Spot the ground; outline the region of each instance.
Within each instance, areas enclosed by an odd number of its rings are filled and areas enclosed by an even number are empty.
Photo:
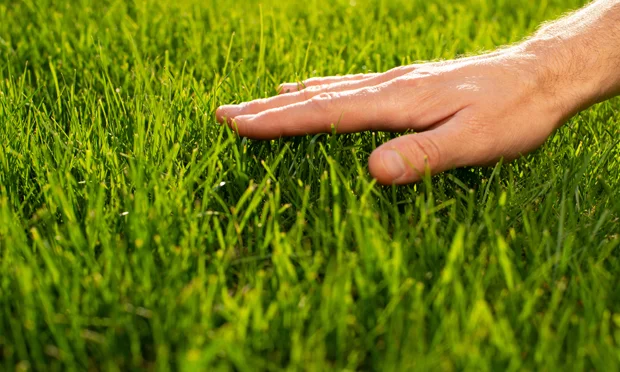
[[[264,142],[241,139],[214,120],[217,105],[271,96],[279,83],[315,76],[378,71],[421,60],[445,59],[476,53],[522,39],[539,25],[583,4],[579,1],[477,0],[310,0],[306,1],[194,0],[159,1],[153,0],[2,0],[0,8],[0,369],[71,370],[328,370],[617,370],[620,362],[620,99],[612,100],[582,112],[551,137],[539,151],[509,164],[451,171],[413,186],[379,187],[367,173],[368,154],[394,134],[321,135]]]

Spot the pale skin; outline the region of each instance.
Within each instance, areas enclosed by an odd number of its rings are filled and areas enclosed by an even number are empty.
[[[458,167],[491,165],[500,160],[510,161],[536,149],[558,128],[576,113],[596,103],[620,94],[620,0],[599,0],[560,20],[543,27],[530,38],[521,43],[488,54],[449,61],[402,66],[383,73],[363,74],[309,79],[301,83],[281,84],[279,96],[219,107],[216,113],[218,121],[227,123],[242,136],[262,140],[327,132],[348,133],[371,130],[397,132],[412,130],[417,133],[404,135],[378,146],[369,158],[369,171],[378,182],[384,184],[406,184],[419,181],[426,172],[434,174]]]

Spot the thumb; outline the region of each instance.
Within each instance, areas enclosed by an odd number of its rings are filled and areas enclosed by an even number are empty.
[[[369,158],[369,169],[372,176],[381,184],[405,184],[419,181],[428,170],[433,175],[457,167],[469,164],[475,151],[472,151],[471,141],[468,141],[463,127],[454,122],[449,122],[432,130],[416,134],[405,135],[387,142],[376,149]]]

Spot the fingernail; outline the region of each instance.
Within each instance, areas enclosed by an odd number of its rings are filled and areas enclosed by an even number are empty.
[[[393,150],[386,150],[381,153],[381,160],[384,170],[389,174],[391,178],[395,181],[401,177],[407,172],[407,168],[403,158],[399,153]]]

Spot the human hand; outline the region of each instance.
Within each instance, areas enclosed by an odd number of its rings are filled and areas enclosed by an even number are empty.
[[[413,129],[417,133],[401,136],[378,147],[369,158],[369,171],[381,184],[404,184],[419,181],[427,170],[434,174],[457,167],[493,164],[500,159],[512,160],[539,147],[553,131],[580,109],[598,100],[596,79],[586,79],[577,87],[570,60],[565,63],[538,45],[524,44],[486,55],[445,62],[420,64],[396,68],[384,73],[310,79],[302,84],[288,83],[281,86],[282,95],[218,108],[216,115],[220,122],[226,121],[239,135],[255,139],[270,139],[326,132],[348,133],[368,130],[400,132]]]

